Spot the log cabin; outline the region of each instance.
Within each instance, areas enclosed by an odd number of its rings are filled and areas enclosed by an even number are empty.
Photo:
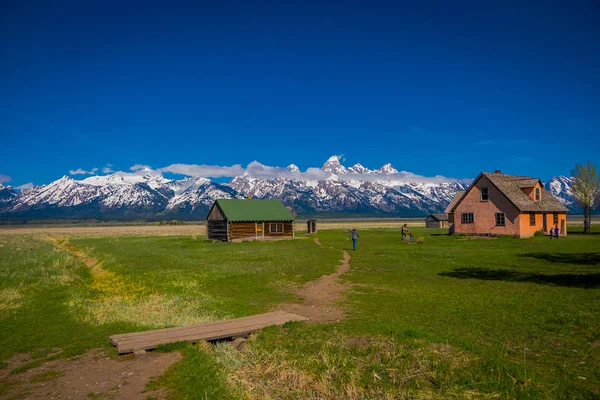
[[[209,240],[232,241],[238,239],[249,239],[260,240],[290,238],[294,238],[294,217],[280,200],[229,199],[219,199],[214,202],[207,216],[207,236]]]

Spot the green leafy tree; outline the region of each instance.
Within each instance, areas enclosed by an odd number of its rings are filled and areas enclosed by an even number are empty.
[[[572,187],[573,194],[577,201],[584,209],[584,233],[590,233],[591,227],[591,213],[600,204],[600,177],[595,166],[590,161],[585,165],[577,164],[572,172],[572,176],[574,180]]]

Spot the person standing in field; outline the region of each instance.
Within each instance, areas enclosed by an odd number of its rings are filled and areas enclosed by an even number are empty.
[[[402,233],[401,240],[404,241],[407,239],[408,230],[406,222],[402,227]]]
[[[355,227],[351,231],[349,236],[352,238],[353,246],[353,250],[356,251],[357,244],[357,240],[359,237],[359,235]]]
[[[555,238],[558,239],[559,237],[559,229],[558,225],[555,225],[554,232]]]

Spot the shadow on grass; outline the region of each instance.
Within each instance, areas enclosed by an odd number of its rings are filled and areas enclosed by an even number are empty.
[[[520,257],[527,257],[541,259],[549,262],[558,263],[564,263],[584,265],[596,265],[600,264],[600,252],[571,253],[560,253],[538,252],[533,253],[525,253],[517,255]]]
[[[542,274],[521,272],[499,269],[478,268],[457,268],[452,271],[439,273],[438,275],[448,277],[463,279],[498,280],[513,282],[527,282],[570,287],[593,288],[600,286],[600,273],[592,274],[568,274],[546,275]]]

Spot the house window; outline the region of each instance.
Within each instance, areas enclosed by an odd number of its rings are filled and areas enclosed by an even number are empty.
[[[495,213],[496,223],[497,226],[505,226],[505,213]]]
[[[558,224],[558,213],[554,213],[553,216],[553,224],[556,225]]]
[[[464,223],[473,223],[474,221],[474,213],[470,212],[472,213],[462,213],[461,216],[461,222]]]
[[[270,232],[273,233],[282,233],[283,231],[283,224],[281,223],[271,223],[270,226]]]
[[[536,214],[532,213],[530,215],[530,226],[535,226],[536,224],[536,220],[535,215]]]
[[[486,187],[482,188],[481,189],[481,201],[488,201],[489,198],[488,193],[488,188]]]
[[[535,188],[535,201],[540,201],[541,196],[540,189],[541,188]]]

